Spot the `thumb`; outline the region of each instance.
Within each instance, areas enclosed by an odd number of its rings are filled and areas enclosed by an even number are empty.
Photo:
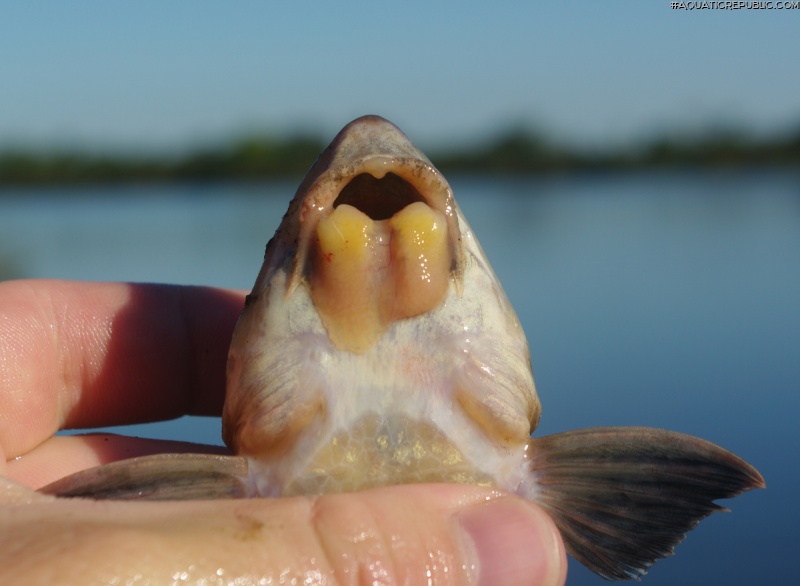
[[[2,506],[14,509],[12,530],[0,532],[0,573],[20,583],[39,583],[55,575],[62,584],[114,583],[132,581],[155,584],[202,583],[416,584],[421,583],[471,584],[531,584],[552,586],[565,583],[565,552],[555,526],[541,509],[522,500],[487,488],[453,485],[409,485],[314,498],[260,499],[163,503],[91,501],[76,499],[38,499]]]
[[[560,536],[553,523],[543,510],[521,499],[490,489],[459,485],[404,485],[351,494],[323,496],[314,503],[313,536],[318,540],[340,583],[391,584],[427,584],[438,583],[508,585],[526,584],[548,586],[564,583],[566,562]]]

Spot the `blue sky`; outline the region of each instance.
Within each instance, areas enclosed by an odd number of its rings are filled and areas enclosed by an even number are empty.
[[[360,113],[379,113],[394,121],[422,146],[477,139],[500,128],[523,123],[571,143],[598,146],[634,140],[656,132],[689,130],[716,125],[732,125],[762,133],[800,127],[799,10],[672,10],[668,0],[574,0],[570,2],[511,2],[502,0],[472,4],[452,1],[352,2],[161,1],[113,2],[7,1],[0,4],[0,144],[75,144],[122,148],[178,149],[248,132],[311,129],[328,136]]]

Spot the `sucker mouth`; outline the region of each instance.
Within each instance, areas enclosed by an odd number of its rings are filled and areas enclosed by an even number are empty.
[[[344,128],[318,159],[299,188],[270,251],[289,253],[269,261],[258,280],[266,285],[272,275],[291,254],[291,273],[285,284],[285,296],[291,296],[299,285],[303,285],[333,344],[339,350],[362,353],[370,349],[394,323],[434,311],[442,304],[452,285],[455,293],[460,296],[464,262],[458,214],[449,185],[423,154],[418,151],[396,127],[378,117],[368,117]]]
[[[394,322],[432,311],[441,304],[449,288],[454,261],[454,248],[450,241],[447,216],[428,202],[425,183],[417,184],[413,175],[407,179],[397,173],[386,172],[379,179],[368,169],[362,169],[337,194],[329,208],[317,207],[319,215],[310,231],[305,276],[313,303],[325,326],[330,339],[338,349],[358,353],[366,352]]]
[[[409,205],[416,202],[428,203],[415,186],[399,176],[391,172],[379,179],[368,173],[362,173],[357,175],[343,187],[333,203],[334,209],[340,205],[347,204],[359,210],[373,220],[378,221],[388,219]]]

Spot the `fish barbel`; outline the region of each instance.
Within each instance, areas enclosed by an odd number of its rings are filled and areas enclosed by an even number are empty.
[[[544,507],[557,524],[570,554],[597,573],[609,579],[639,578],[656,559],[666,556],[701,519],[722,508],[713,502],[765,484],[754,467],[726,450],[696,437],[643,427],[598,427],[532,439],[541,411],[531,371],[528,344],[515,313],[443,176],[397,127],[377,116],[364,116],[347,125],[320,156],[299,187],[274,237],[267,245],[265,259],[234,332],[229,355],[223,423],[223,440],[238,456],[171,454],[136,458],[77,473],[41,490],[62,497],[169,499],[267,497],[349,491],[410,482],[449,482],[491,485],[520,495]]]

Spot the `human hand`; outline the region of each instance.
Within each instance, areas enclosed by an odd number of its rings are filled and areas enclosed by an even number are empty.
[[[207,446],[115,436],[53,436],[61,428],[106,426],[166,419],[186,414],[219,415],[223,401],[225,360],[230,336],[244,297],[241,293],[209,288],[144,285],[74,283],[54,281],[0,282],[0,452],[0,575],[17,582],[74,584],[143,582],[156,583],[311,583],[315,584],[404,583],[564,584],[566,565],[562,541],[549,517],[535,505],[492,489],[461,485],[405,485],[348,494],[303,498],[168,502],[100,502],[77,499],[56,499],[30,491],[59,477],[93,465],[149,453],[187,451],[221,451]]]

